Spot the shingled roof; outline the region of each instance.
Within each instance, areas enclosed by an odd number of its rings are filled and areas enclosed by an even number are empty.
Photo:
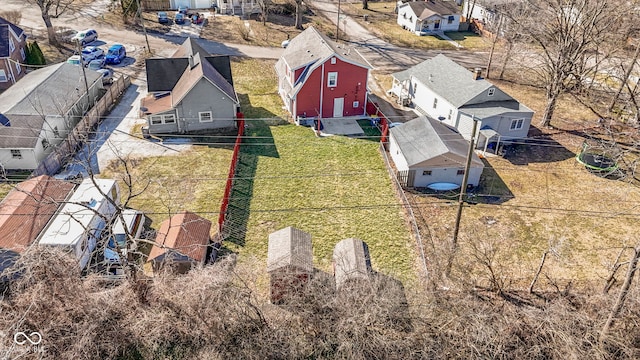
[[[267,271],[269,272],[288,267],[297,268],[309,272],[313,271],[313,260],[311,235],[303,231],[293,227],[288,227],[269,234],[267,261]]]
[[[210,231],[212,223],[208,220],[201,217],[193,212],[183,211],[164,221],[161,225],[156,237],[155,243],[149,254],[148,261],[151,261],[160,257],[169,252],[174,252],[185,256],[197,262],[204,262],[210,240]]]
[[[66,200],[73,191],[74,184],[42,175],[17,184],[15,188],[11,190],[0,204],[0,248],[13,250],[18,253],[22,252],[32,244],[50,220],[56,213],[61,204]]]
[[[333,253],[333,261],[335,274],[336,287],[339,288],[346,282],[353,279],[368,279],[372,271],[369,252],[367,244],[361,240],[356,238],[348,238],[342,240],[335,245]]]
[[[406,160],[409,167],[415,166],[432,159],[443,157],[438,162],[430,165],[453,166],[460,166],[464,167],[468,151],[469,143],[455,130],[441,123],[440,121],[429,118],[426,116],[422,116],[395,127],[391,128],[390,132],[397,144]],[[472,166],[484,167],[483,163],[475,153],[472,154]]]
[[[24,33],[23,29],[5,19],[0,16],[0,58],[9,57],[10,53],[9,40],[10,36],[10,32],[12,31],[17,35],[15,36],[21,37]]]
[[[427,0],[425,1],[410,1],[407,3],[411,8],[414,13],[418,18],[419,22],[434,15],[443,16],[459,14],[460,12],[458,6],[454,2],[450,1]]]

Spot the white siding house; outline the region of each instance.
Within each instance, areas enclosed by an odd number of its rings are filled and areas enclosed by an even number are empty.
[[[461,15],[457,6],[453,1],[411,1],[407,2],[399,1],[397,5],[398,9],[397,23],[404,29],[411,31],[418,35],[427,35],[433,33],[446,31],[453,32],[459,30]]]
[[[407,187],[427,187],[431,184],[438,183],[448,183],[462,185],[469,143],[454,129],[437,120],[422,116],[390,129],[389,150],[390,155],[399,173],[405,173],[405,180],[403,185]],[[479,157],[473,152],[467,184],[473,186],[478,186],[484,165]]]
[[[119,205],[120,199],[119,189],[116,180],[89,178],[83,181],[49,224],[40,236],[38,244],[42,246],[53,246],[61,248],[73,253],[78,261],[81,269],[85,268],[89,262],[93,251],[95,250],[97,241],[107,222],[111,220],[115,213],[116,208],[110,200]]]
[[[409,69],[393,74],[393,85],[389,92],[398,97],[400,101],[406,104],[412,104],[417,113],[429,116],[457,129],[465,139],[470,140],[474,117],[479,121],[477,135],[479,135],[476,147],[486,149],[491,143],[495,145],[527,137],[534,112],[491,83],[483,79],[479,69],[470,71],[441,54]]]

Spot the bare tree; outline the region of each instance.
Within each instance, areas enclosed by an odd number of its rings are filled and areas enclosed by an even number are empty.
[[[303,13],[303,9],[304,3],[303,5],[303,0],[293,0],[295,4],[295,28],[301,30],[303,29],[302,22]]]
[[[56,37],[56,34],[51,19],[57,18],[59,17],[72,8],[75,0],[26,0],[29,2],[38,6],[41,11],[41,15],[46,27],[50,45],[55,46],[59,46],[59,43]]]
[[[538,47],[540,51],[532,51],[534,70],[545,89],[546,105],[540,126],[549,126],[552,119],[560,96],[565,93],[574,94],[584,90],[585,84],[596,81],[598,70],[602,64],[620,49],[622,41],[626,40],[628,21],[625,7],[627,3],[619,1],[595,0],[579,0],[568,2],[561,0],[528,0],[523,3],[525,11],[516,16],[507,13],[511,21],[518,25],[519,29]]]
[[[266,23],[270,9],[272,4],[272,0],[257,0],[258,5],[260,9],[260,15],[262,22],[263,26],[266,26]]]

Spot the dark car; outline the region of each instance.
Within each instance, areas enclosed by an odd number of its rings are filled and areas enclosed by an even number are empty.
[[[175,16],[174,21],[177,24],[184,24],[185,22],[185,15],[181,13],[177,13]]]
[[[169,22],[169,18],[166,12],[158,12],[157,17],[158,17],[158,21],[159,23],[164,24]]]
[[[126,50],[124,46],[120,44],[113,44],[109,49],[105,57],[105,63],[108,64],[119,64],[126,56]]]

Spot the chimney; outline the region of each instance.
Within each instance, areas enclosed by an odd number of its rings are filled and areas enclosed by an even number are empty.
[[[473,74],[473,78],[474,80],[478,80],[482,79],[481,74],[482,76],[481,70],[483,69],[479,68],[475,68]]]

